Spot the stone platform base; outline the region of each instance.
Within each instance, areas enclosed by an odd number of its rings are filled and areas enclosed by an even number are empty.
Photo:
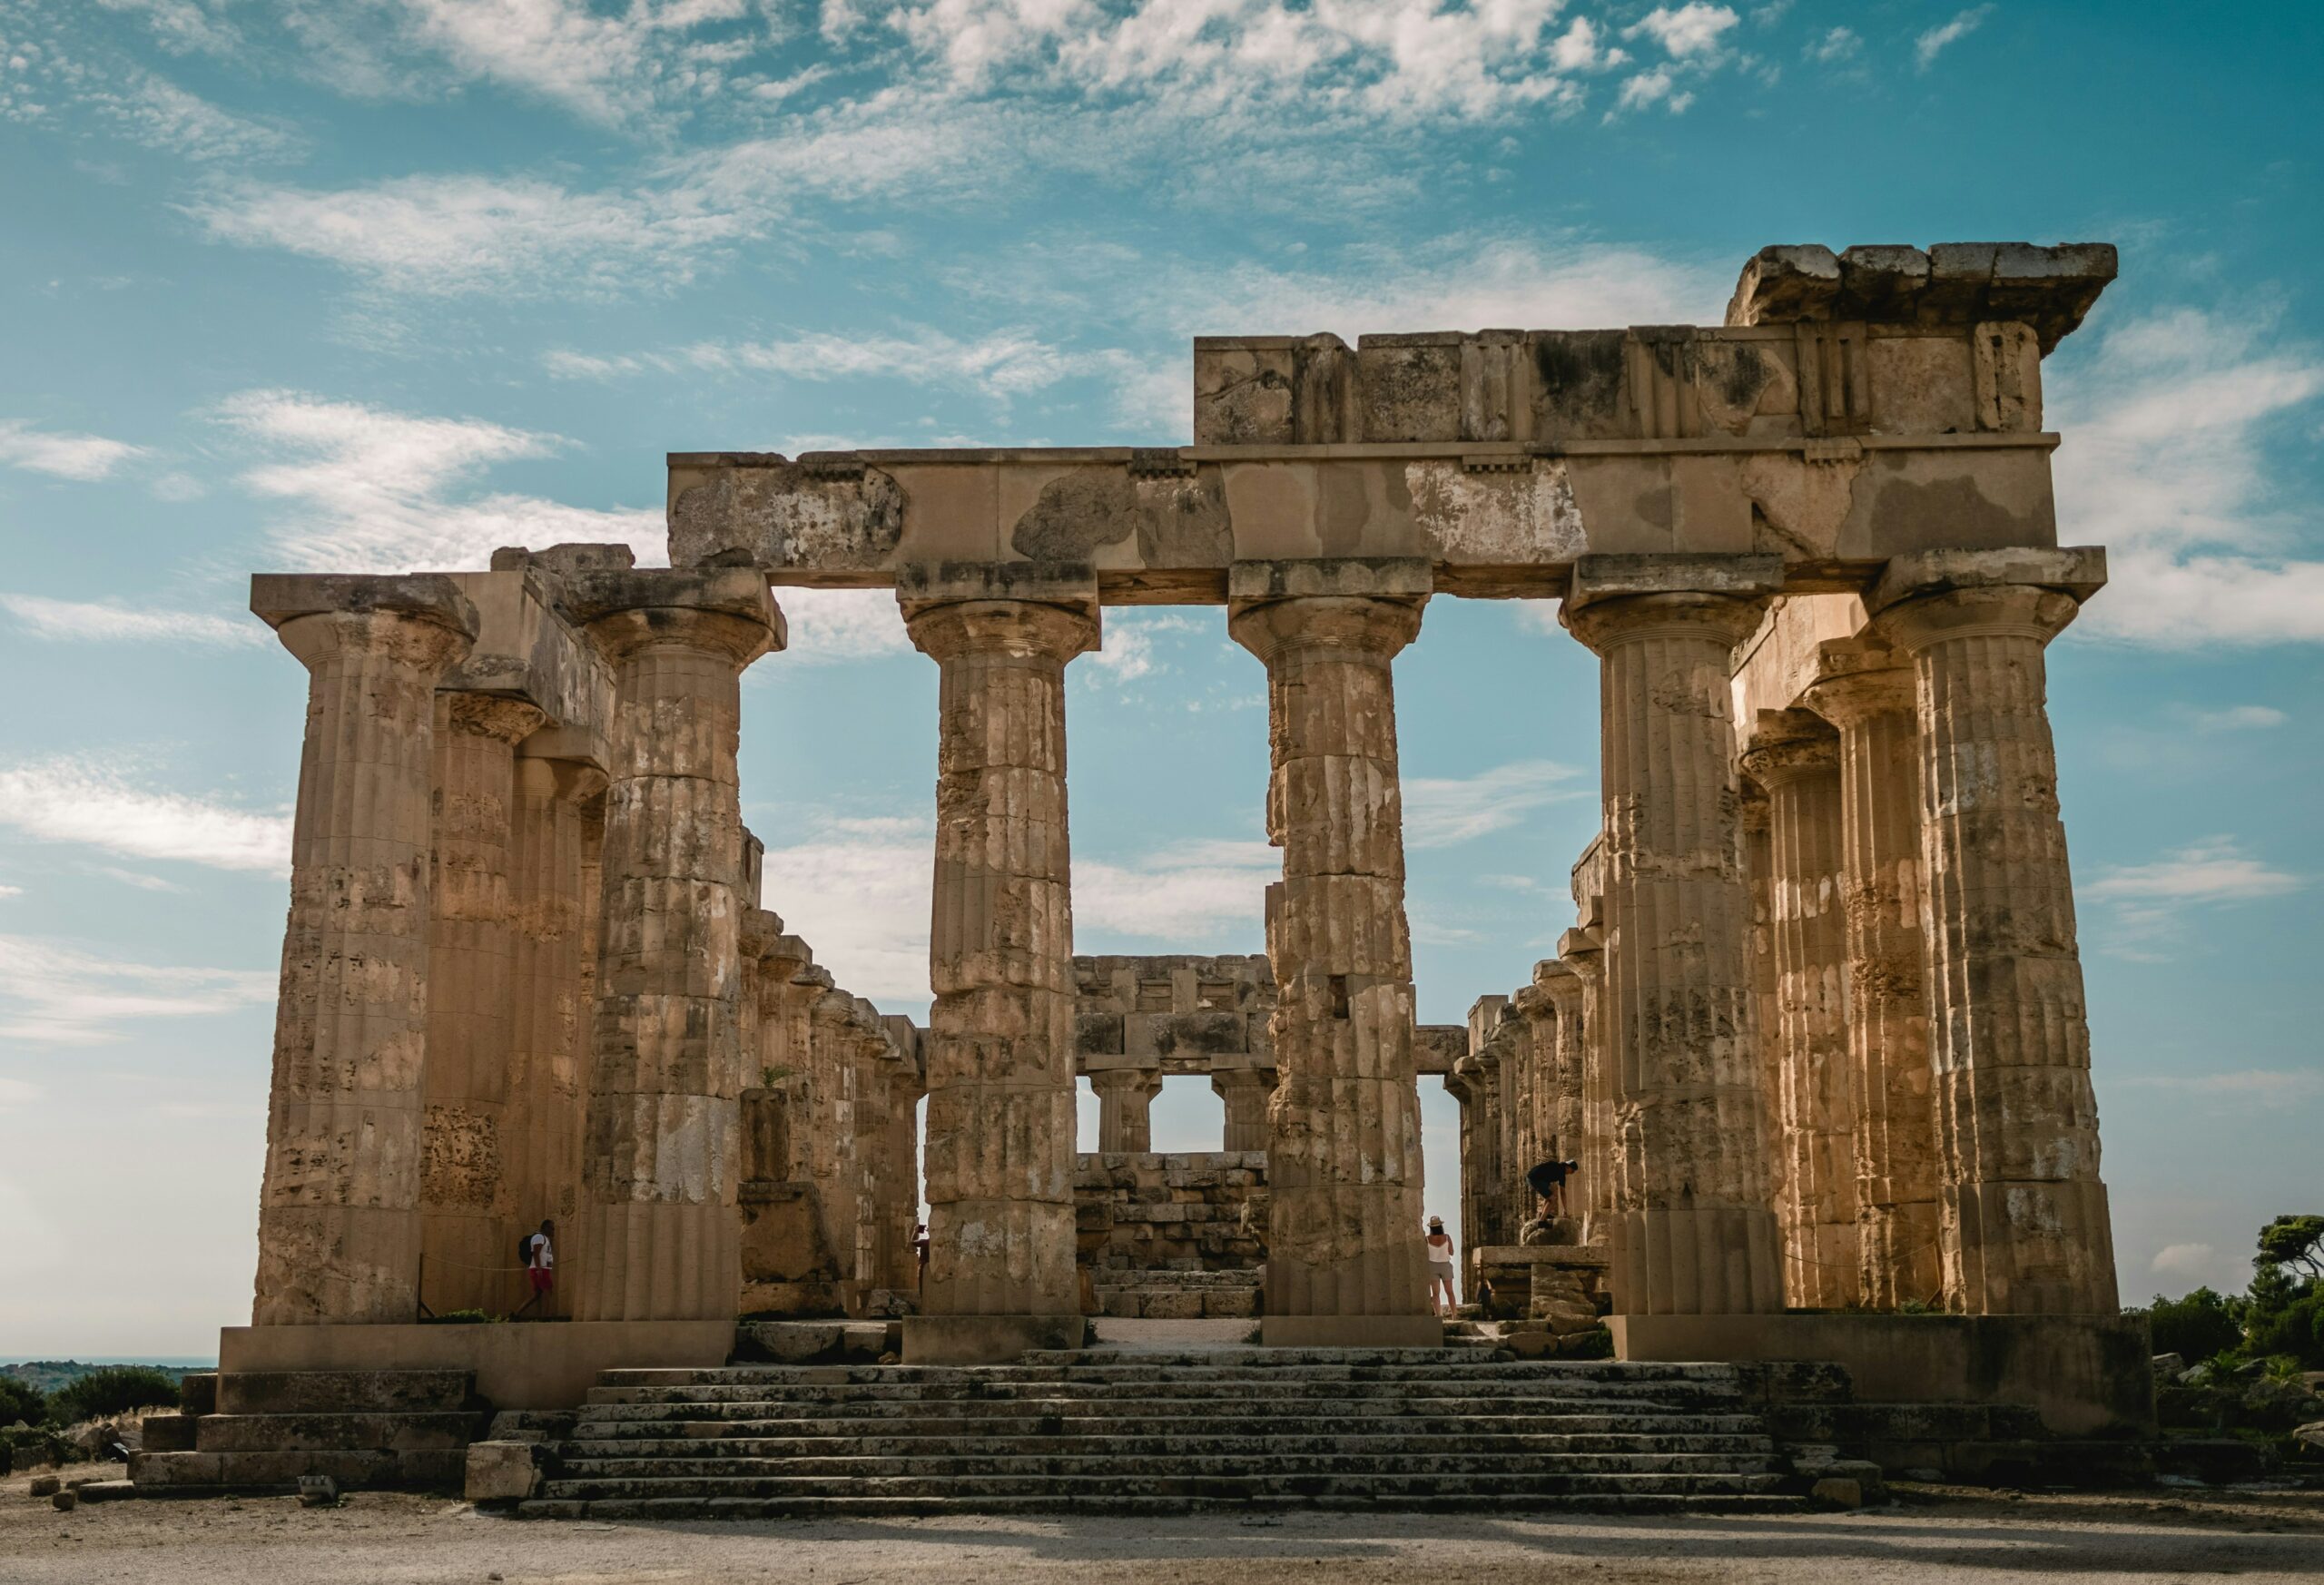
[[[1261,1320],[1261,1345],[1271,1348],[1442,1348],[1444,1344],[1444,1323],[1432,1315],[1386,1316],[1298,1315],[1267,1315]]]
[[[922,1315],[903,1319],[903,1362],[909,1365],[1012,1363],[1019,1355],[1034,1350],[1076,1349],[1083,1346],[1088,1330],[1087,1319],[1078,1314],[1061,1315]]]
[[[580,1405],[603,1370],[630,1367],[694,1367],[724,1364],[735,1343],[735,1323],[729,1320],[401,1324],[325,1324],[224,1328],[220,1336],[220,1374],[229,1377],[253,1373],[452,1370],[473,1373],[475,1393],[498,1409],[560,1409]]]
[[[2150,1337],[2143,1317],[1984,1316],[1825,1314],[1716,1315],[1617,1315],[1608,1318],[1617,1357],[1626,1361],[1829,1361],[1848,1372],[1856,1401],[1868,1403],[2007,1403],[2033,1409],[2051,1433],[2069,1437],[2152,1437],[2156,1431]]]

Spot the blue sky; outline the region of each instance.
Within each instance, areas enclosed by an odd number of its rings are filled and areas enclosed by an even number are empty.
[[[2324,1078],[2315,1030],[2324,608],[2324,302],[2319,300],[2318,7],[1930,3],[1275,0],[0,0],[0,1354],[201,1352],[246,1313],[303,673],[241,609],[251,570],[478,566],[497,544],[623,537],[657,552],[665,450],[1184,440],[1192,333],[1716,323],[1742,258],[1769,241],[2116,241],[2123,276],[2046,371],[2065,537],[2111,546],[2115,581],[2052,652],[2053,705],[2079,889],[2106,1154],[2126,1297],[2245,1280],[2251,1232],[2272,1214],[2319,1208]],[[1565,870],[1595,825],[1595,668],[1543,607],[1444,600],[1398,667],[1420,1003],[1432,1022],[1521,982],[1570,919]],[[1110,613],[1106,653],[1075,663],[1069,694],[1078,944],[1093,951],[1258,950],[1265,749],[1261,674],[1212,611]],[[851,989],[921,1014],[935,682],[878,595],[786,597],[795,644],[746,678],[745,815],[768,843],[768,898]],[[1182,1081],[1157,1101],[1157,1146],[1208,1146],[1218,1103]],[[1429,1084],[1432,1207],[1452,1212],[1451,1104]]]

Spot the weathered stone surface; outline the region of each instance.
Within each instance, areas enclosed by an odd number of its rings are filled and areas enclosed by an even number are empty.
[[[533,1442],[478,1441],[467,1447],[463,1496],[470,1502],[519,1501],[537,1494],[541,1482],[538,1445]]]
[[[1419,632],[1422,596],[1331,593],[1337,588],[1409,590],[1415,574],[1389,566],[1328,565],[1291,575],[1256,567],[1235,574],[1253,599],[1233,610],[1229,632],[1267,667],[1271,757],[1266,830],[1285,855],[1280,905],[1270,904],[1268,939],[1279,998],[1274,1029],[1280,1082],[1271,1105],[1270,1222],[1265,1309],[1268,1316],[1423,1316],[1426,1312],[1422,1232],[1423,1206],[1409,944],[1403,904],[1402,827],[1391,660]],[[1319,591],[1275,596],[1291,586]]]
[[[720,571],[679,577],[609,571],[569,582],[566,600],[614,662],[616,686],[606,815],[604,911],[580,1235],[572,1265],[577,1320],[695,1319],[734,1314],[738,1300],[740,1027],[741,830],[737,767],[741,670],[784,639],[780,615],[754,574]]]
[[[253,1313],[256,1324],[411,1320],[419,1301],[430,900],[431,764],[436,682],[475,638],[474,608],[441,577],[261,577],[253,580],[252,605],[310,670],[306,733],[292,840],[291,904],[284,941]]]
[[[1625,1309],[1642,1314],[1728,1314],[1778,1309],[1782,1303],[1777,1233],[1767,1190],[1767,1135],[1754,1039],[1753,990],[1745,956],[1751,902],[1739,866],[1734,740],[1728,704],[1730,650],[1758,624],[1769,570],[1754,556],[1725,571],[1675,558],[1659,593],[1650,566],[1626,562],[1601,572],[1585,562],[1561,617],[1603,662],[1607,1051],[1619,1164],[1611,1226],[1617,1294]]]
[[[940,599],[933,584],[904,604],[914,644],[940,665],[939,771],[931,983],[936,995],[926,1039],[928,1103],[926,1164],[931,1245],[921,1304],[928,1316],[1062,1316],[1079,1312],[1072,1196],[1075,1121],[1072,940],[1065,772],[1064,666],[1098,642],[1093,590],[1068,605],[1031,599]]]
[[[1861,1299],[1856,1145],[1858,1121],[1846,1004],[1846,933],[1843,898],[1841,790],[1838,734],[1818,716],[1795,710],[1761,712],[1742,765],[1768,792],[1770,809],[1771,891],[1778,1024],[1772,1033],[1780,1054],[1774,1139],[1785,1161],[1783,1210],[1786,1301],[1795,1308],[1844,1308]]]
[[[2055,756],[2046,714],[2043,646],[2075,614],[2074,588],[2102,574],[2102,558],[2088,551],[1943,557],[1894,566],[1874,597],[1878,632],[1913,657],[1921,743],[1920,802],[1926,879],[1936,1100],[1941,1150],[1940,1225],[1947,1305],[1972,1314],[2112,1314],[2118,1304],[2106,1190],[2100,1177],[2096,1109],[2089,1078],[2089,1042],[2063,826],[2058,815]]]

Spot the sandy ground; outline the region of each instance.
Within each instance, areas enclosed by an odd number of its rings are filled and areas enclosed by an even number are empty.
[[[1861,1585],[1866,1581],[2179,1580],[2218,1574],[2265,1580],[2324,1580],[2324,1495],[2162,1492],[2006,1498],[1923,1489],[1903,1505],[1856,1514],[1626,1521],[1603,1519],[1534,1521],[1513,1517],[1288,1514],[1279,1519],[1213,1515],[1174,1520],[951,1518],[818,1523],[625,1524],[508,1521],[442,1499],[359,1492],[336,1510],[301,1511],[291,1498],[130,1501],[56,1512],[18,1476],[0,1482],[0,1582],[161,1581],[172,1585],[389,1585],[503,1581],[507,1585],[607,1585],[669,1581],[887,1585],[890,1581],[1130,1582],[1144,1585],[1285,1580],[1356,1585],[1378,1581],[1782,1581],[1786,1585]]]

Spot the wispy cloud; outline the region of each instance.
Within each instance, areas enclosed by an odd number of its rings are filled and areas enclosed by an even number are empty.
[[[1260,841],[1198,840],[1177,843],[1137,858],[1117,861],[1076,859],[1073,898],[1078,930],[1147,941],[1213,945],[1232,935],[1254,940],[1264,928],[1265,886],[1282,876],[1281,852]]]
[[[1405,776],[1403,785],[1406,847],[1419,850],[1452,846],[1516,826],[1531,812],[1552,803],[1590,796],[1590,790],[1575,768],[1539,759],[1507,763],[1465,778],[1424,778]]]
[[[2194,714],[2193,722],[2200,731],[2209,732],[2267,730],[2285,724],[2290,718],[2284,711],[2271,706],[2253,704],[2242,704],[2210,711],[2200,711]]]
[[[933,859],[932,823],[925,817],[840,815],[831,811],[797,811],[789,828],[798,839],[780,846],[770,843],[763,859],[763,900],[810,948],[840,985],[855,993],[886,1002],[921,1003],[929,998],[928,945]]]
[[[2091,897],[2143,902],[2198,903],[2239,901],[2281,895],[2299,890],[2304,883],[2301,878],[2273,868],[2243,853],[2234,837],[2218,836],[2188,846],[2149,864],[2112,867],[2083,885],[2083,891]]]
[[[0,934],[0,1039],[51,1046],[93,1046],[123,1038],[133,1021],[218,1015],[271,1002],[277,993],[277,972],[146,964],[131,961],[112,951],[98,952],[27,936]]]
[[[284,126],[239,116],[155,74],[139,71],[123,89],[105,95],[105,106],[137,142],[202,162],[231,162],[239,165],[260,160],[285,158],[304,151],[305,139]]]
[[[31,635],[47,640],[120,642],[154,641],[233,647],[264,645],[269,632],[254,619],[236,619],[206,613],[173,612],[108,604],[65,601],[44,596],[0,593],[0,605]]]
[[[257,389],[231,398],[217,409],[220,419],[238,433],[288,459],[261,464],[240,475],[245,488],[288,504],[292,510],[272,531],[273,553],[300,569],[374,573],[481,566],[497,546],[578,541],[629,543],[645,563],[659,563],[666,552],[663,515],[659,509],[602,510],[504,493],[463,499],[459,488],[494,464],[552,456],[571,445],[561,438],[479,419],[419,416],[290,391]]]
[[[1854,30],[1843,25],[1833,27],[1811,39],[1805,50],[1807,59],[1821,64],[1835,65],[1851,61],[1861,54],[1863,40]]]
[[[120,465],[144,453],[143,448],[95,435],[37,430],[25,420],[0,419],[0,464],[78,481],[92,482],[104,479]]]
[[[2223,1101],[2249,1103],[2255,1107],[2270,1107],[2324,1097],[2324,1071],[2253,1068],[2218,1073],[2118,1076],[2108,1079],[2110,1085],[2171,1091]]]
[[[2278,334],[2273,314],[2230,315],[2181,307],[2121,321],[2088,350],[2068,343],[2064,367],[2051,379],[2051,423],[2067,437],[2055,460],[2062,536],[2067,542],[2103,542],[2109,548],[2111,584],[2069,631],[2125,644],[2168,648],[2324,641],[2324,569],[2302,501],[2294,502],[2268,463],[2272,431],[2324,397],[2324,354]]]
[[[223,870],[287,874],[291,822],[288,811],[251,811],[172,792],[157,792],[134,784],[120,769],[88,759],[66,757],[0,767],[0,823],[41,842],[75,843],[133,858],[180,861]]]
[[[1914,54],[1916,70],[1927,72],[1943,51],[1979,27],[1994,8],[1990,5],[1981,5],[1958,13],[1948,21],[1921,33],[1915,41]]]
[[[2215,1251],[2211,1244],[2200,1242],[2171,1244],[2158,1251],[2151,1260],[2149,1269],[2153,1275],[2191,1280],[2199,1279],[2211,1270]]]

